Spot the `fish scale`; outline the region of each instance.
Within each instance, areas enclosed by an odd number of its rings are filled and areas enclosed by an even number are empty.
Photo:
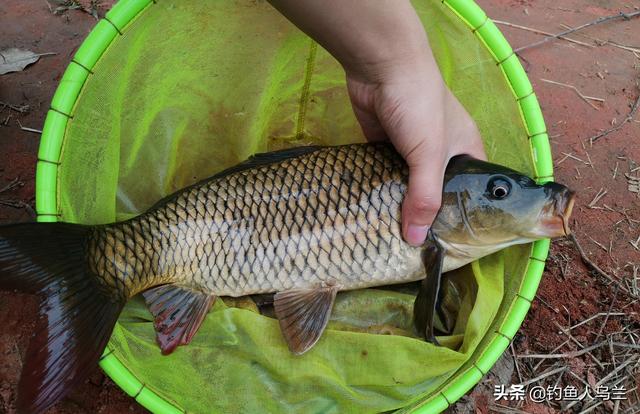
[[[89,243],[90,268],[109,286],[117,286],[126,297],[162,283],[176,283],[218,295],[233,296],[280,291],[296,288],[311,288],[322,283],[333,283],[345,290],[408,280],[419,268],[419,249],[408,246],[401,240],[400,205],[407,180],[407,166],[389,145],[354,144],[346,146],[315,148],[298,156],[221,174],[177,193],[142,215],[128,221],[96,228]]]

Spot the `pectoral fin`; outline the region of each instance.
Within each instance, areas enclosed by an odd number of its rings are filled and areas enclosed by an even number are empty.
[[[448,280],[446,278],[442,278],[438,300],[436,309],[438,318],[441,322],[442,326],[441,330],[449,335],[453,333],[460,308],[460,301],[461,293],[456,285],[454,281]]]
[[[414,305],[414,323],[419,333],[424,336],[427,341],[439,345],[434,334],[434,321],[440,288],[442,270],[444,255],[444,250],[430,232],[426,243],[427,245],[422,254],[422,258],[426,271],[426,277],[421,283]]]
[[[338,288],[334,285],[312,289],[297,289],[276,293],[274,297],[274,310],[280,324],[281,330],[290,350],[296,354],[302,354],[311,348],[320,338],[328,322]]]
[[[187,287],[172,285],[163,285],[143,292],[143,296],[154,318],[154,325],[156,332],[156,338],[163,355],[169,354],[174,351],[177,346],[187,344],[191,341],[204,319],[209,310],[217,298],[211,294],[201,292]]]

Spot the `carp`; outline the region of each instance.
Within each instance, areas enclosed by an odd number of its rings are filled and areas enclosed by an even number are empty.
[[[290,351],[302,355],[318,341],[327,324],[338,291],[423,280],[413,309],[417,332],[435,344],[433,321],[438,303],[441,274],[506,247],[543,238],[567,235],[574,194],[558,183],[536,184],[532,179],[509,168],[460,155],[450,159],[444,179],[442,205],[423,246],[413,247],[403,241],[401,233],[401,205],[407,185],[408,167],[389,143],[302,147],[255,155],[246,161],[164,198],[143,214],[122,222],[94,226],[66,223],[30,223],[0,226],[0,287],[39,294],[42,298],[36,332],[30,343],[19,386],[18,407],[25,412],[41,412],[63,397],[72,386],[85,378],[90,367],[98,361],[126,300],[141,292],[154,318],[154,325],[162,354],[190,342],[217,297],[274,293],[274,311]]]

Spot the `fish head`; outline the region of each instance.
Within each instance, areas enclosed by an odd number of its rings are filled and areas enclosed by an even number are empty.
[[[462,246],[496,246],[505,247],[513,244],[526,243],[538,239],[564,236],[570,234],[569,219],[575,199],[574,193],[564,186],[554,182],[539,184],[527,176],[509,168],[463,155],[452,158],[447,167],[443,189],[443,202],[432,228],[439,237]]]

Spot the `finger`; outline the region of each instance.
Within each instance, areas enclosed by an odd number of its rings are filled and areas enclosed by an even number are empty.
[[[419,246],[423,244],[429,229],[441,205],[444,168],[444,164],[433,164],[437,157],[407,160],[409,165],[409,178],[408,189],[402,207],[402,220],[403,236],[408,243],[415,246]]]

